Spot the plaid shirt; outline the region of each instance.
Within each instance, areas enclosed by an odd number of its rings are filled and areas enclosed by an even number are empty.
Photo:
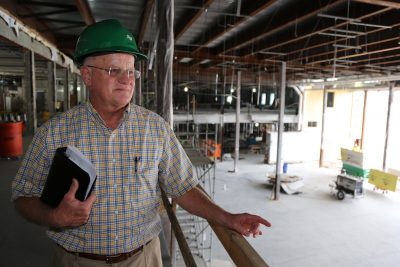
[[[89,102],[72,109],[54,118],[40,128],[34,138],[24,158],[12,185],[12,200],[22,196],[40,197],[56,148],[73,145],[89,158],[96,168],[98,176],[93,192],[97,198],[92,208],[89,223],[73,229],[49,229],[46,234],[56,242],[70,251],[111,255],[130,251],[144,244],[159,234],[161,227],[159,216],[160,196],[160,185],[169,197],[179,197],[199,183],[193,175],[192,165],[168,124],[156,114],[138,106],[131,104],[126,110],[119,126],[114,130],[109,129]]]

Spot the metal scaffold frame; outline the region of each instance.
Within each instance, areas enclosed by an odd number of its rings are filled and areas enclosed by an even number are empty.
[[[188,244],[193,255],[197,257],[201,262],[197,262],[199,266],[211,266],[212,230],[210,226],[206,220],[197,216],[190,214],[177,205],[176,214],[179,222]],[[194,173],[199,181],[201,186],[213,200],[215,192],[215,162],[204,155],[198,148],[192,147],[185,147],[185,150],[193,165]],[[175,261],[182,261],[182,257],[179,249],[176,250]],[[176,262],[175,262],[174,266],[176,266]]]

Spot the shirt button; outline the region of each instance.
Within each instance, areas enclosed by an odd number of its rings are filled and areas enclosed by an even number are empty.
[[[114,188],[116,189],[117,188],[117,184],[114,184]]]
[[[115,238],[115,240],[118,240],[118,235],[116,235]]]
[[[111,136],[111,138],[115,138],[115,133],[112,133]]]
[[[115,163],[116,161],[115,157],[114,159],[113,157],[112,162]]]
[[[115,210],[115,214],[118,214],[118,210]]]

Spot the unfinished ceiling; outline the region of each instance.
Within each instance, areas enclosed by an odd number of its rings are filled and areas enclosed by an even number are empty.
[[[174,4],[174,33],[175,37],[174,78],[175,85],[199,81],[206,87],[211,83],[215,83],[215,74],[230,74],[234,70],[242,69],[244,80],[249,84],[256,83],[260,75],[264,81],[277,79],[281,61],[287,62],[287,80],[293,82],[308,79],[333,79],[345,77],[359,77],[367,75],[375,77],[386,77],[397,74],[400,69],[399,34],[400,1],[378,0],[277,0],[264,1],[244,0],[206,0],[202,1],[176,0]],[[65,0],[61,2],[54,0],[2,0],[0,5],[46,38],[66,54],[72,56],[77,38],[85,25],[108,18],[117,18],[134,33],[142,50],[147,54],[151,50],[155,37],[155,17],[153,12],[157,1],[127,0]]]

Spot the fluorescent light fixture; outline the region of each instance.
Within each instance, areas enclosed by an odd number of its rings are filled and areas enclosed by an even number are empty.
[[[315,83],[324,82],[324,79],[312,79],[311,82]]]
[[[351,22],[349,23],[353,25],[364,26],[371,27],[380,28],[391,29],[392,27],[393,26],[389,26],[374,24],[365,23],[357,22]]]
[[[331,82],[336,81],[339,79],[337,78],[333,77],[331,78],[327,78],[326,81]]]
[[[193,60],[192,58],[185,57],[183,58],[178,62],[183,63],[187,63]]]
[[[360,81],[356,81],[354,84],[355,87],[361,87],[362,86],[362,82]]]
[[[205,59],[203,60],[198,64],[205,64],[211,62],[211,60],[209,59]]]
[[[338,20],[353,21],[357,22],[361,22],[361,20],[359,19],[345,17],[332,15],[320,13],[316,15],[319,17],[330,18]]]
[[[376,83],[379,81],[375,80],[365,80],[367,81],[363,81],[363,83],[368,84]]]
[[[309,90],[313,88],[313,86],[311,85],[306,85],[302,87],[304,91],[305,90]]]

